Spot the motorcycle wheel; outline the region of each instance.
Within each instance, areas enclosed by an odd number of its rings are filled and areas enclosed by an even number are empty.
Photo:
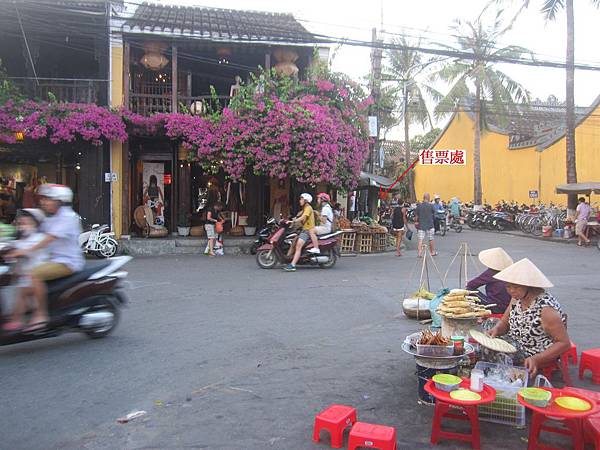
[[[467,223],[467,225],[470,227],[468,228],[474,229],[478,228],[477,223],[473,218],[468,218]]]
[[[496,224],[496,229],[501,232],[504,231],[505,231],[506,227],[505,226],[501,221],[497,221]]]
[[[319,264],[319,267],[323,269],[329,269],[335,266],[335,265],[337,261],[337,256],[335,252],[336,251],[331,251],[331,250],[327,252],[326,256],[330,257],[328,262]]]
[[[119,321],[120,317],[120,312],[114,301],[109,298],[106,298],[97,305],[91,310],[95,312],[104,311],[109,312],[113,314],[113,319],[110,324],[97,329],[85,330],[85,334],[90,338],[95,339],[103,338],[113,331],[116,327]]]
[[[275,267],[277,263],[277,259],[274,253],[274,251],[270,250],[261,250],[256,252],[256,261],[259,267],[263,269],[271,269]]]
[[[445,236],[447,231],[447,226],[445,221],[440,221],[439,224],[440,230],[440,234],[441,236]]]
[[[117,254],[119,249],[119,245],[117,241],[109,236],[102,244],[100,249],[96,255],[101,258],[109,258],[113,257]]]
[[[251,245],[250,250],[250,254],[252,255],[256,255],[259,247],[261,246],[261,243],[257,242],[255,242]]]
[[[459,224],[454,226],[454,231],[457,233],[461,233],[463,230],[463,226]]]

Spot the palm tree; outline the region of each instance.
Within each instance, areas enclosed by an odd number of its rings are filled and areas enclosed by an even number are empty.
[[[445,82],[451,86],[448,92],[437,105],[435,111],[438,118],[456,110],[460,106],[471,109],[474,114],[474,149],[473,153],[474,173],[474,203],[480,205],[482,201],[480,150],[481,131],[486,128],[487,114],[494,114],[505,119],[518,103],[528,103],[529,94],[522,85],[494,67],[493,61],[497,58],[520,58],[530,53],[527,49],[516,46],[497,47],[497,41],[508,29],[502,26],[501,13],[499,10],[491,26],[484,27],[481,14],[474,23],[456,21],[453,30],[459,44],[455,47],[439,44],[447,49],[455,52],[468,53],[474,56],[467,58],[455,58],[434,74],[434,78]]]
[[[421,124],[424,128],[428,126],[432,128],[433,124],[426,100],[426,96],[430,97],[437,101],[443,97],[439,92],[427,83],[427,74],[431,67],[439,59],[426,57],[412,48],[418,48],[422,42],[411,43],[403,36],[393,41],[393,45],[398,47],[387,51],[388,63],[384,69],[383,81],[392,81],[397,83],[393,89],[402,99],[402,108],[399,112],[404,124],[405,150],[405,161],[407,165],[411,164],[411,154],[409,132],[409,125],[415,123]],[[416,200],[413,175],[410,171],[407,175],[410,201]]]
[[[554,20],[560,11],[565,10],[567,18],[566,79],[566,167],[567,183],[577,183],[575,135],[575,121],[574,86],[574,37],[575,33],[574,22],[574,13],[573,0],[542,0],[541,8],[541,12],[547,20]],[[577,202],[577,194],[568,194],[568,209],[575,209]],[[528,8],[531,0],[519,0],[521,5],[513,21],[524,9]],[[600,0],[588,0],[596,7],[600,8]],[[509,0],[493,0],[489,3],[505,3]]]

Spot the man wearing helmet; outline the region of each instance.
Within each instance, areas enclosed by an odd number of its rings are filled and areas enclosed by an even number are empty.
[[[296,265],[301,255],[304,245],[308,240],[310,238],[309,231],[315,227],[315,223],[313,209],[310,204],[312,201],[312,196],[306,192],[300,195],[299,203],[302,209],[297,217],[292,220],[292,223],[302,223],[302,230],[298,236],[296,242],[294,255],[291,263],[284,267],[284,270],[291,272],[296,271]]]
[[[23,256],[44,248],[48,253],[48,260],[35,267],[31,271],[32,293],[36,306],[29,325],[24,331],[33,331],[44,328],[48,322],[47,293],[46,282],[65,277],[83,269],[84,265],[84,257],[78,243],[78,238],[81,231],[81,226],[79,217],[70,206],[73,196],[71,189],[66,186],[54,184],[44,184],[39,187],[38,192],[41,208],[47,217],[42,223],[40,230],[45,236],[39,243],[25,250],[17,250],[11,253],[13,257]]]
[[[317,204],[321,209],[320,216],[320,223],[309,231],[310,238],[314,248],[308,250],[308,252],[318,254],[320,253],[318,239],[318,235],[326,234],[331,232],[334,216],[330,203],[330,196],[326,193],[319,193],[317,196]]]

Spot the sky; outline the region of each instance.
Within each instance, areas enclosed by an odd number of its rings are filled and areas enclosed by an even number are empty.
[[[308,30],[316,33],[361,40],[371,40],[371,28],[376,27],[390,33],[404,33],[417,38],[422,35],[424,46],[431,42],[456,43],[449,28],[455,19],[474,20],[489,0],[303,0],[299,1],[279,0],[168,0],[160,0],[164,4],[176,4],[292,13]],[[566,23],[564,11],[554,21],[546,22],[539,10],[543,0],[530,0],[531,7],[521,14],[511,30],[503,36],[501,44],[523,46],[536,54],[538,59],[564,61],[566,49]],[[592,6],[590,0],[575,0],[575,58],[577,63],[586,63],[600,66],[600,11]],[[565,70],[559,69],[501,64],[497,66],[529,90],[533,98],[545,99],[550,95],[555,95],[561,102],[565,97]],[[334,70],[343,72],[359,82],[370,70],[370,48],[340,46],[332,62]],[[577,70],[575,76],[575,101],[578,106],[589,106],[600,93],[600,71],[587,71]],[[506,7],[505,16],[510,18],[521,0],[513,0],[513,7]],[[394,34],[384,34],[385,39],[391,39]]]

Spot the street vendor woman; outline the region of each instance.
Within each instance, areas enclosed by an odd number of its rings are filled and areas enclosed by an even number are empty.
[[[504,282],[494,278],[494,275],[513,264],[513,260],[504,249],[498,247],[480,251],[478,256],[479,260],[487,269],[477,277],[469,281],[465,287],[469,290],[478,290],[481,286],[485,287],[485,292],[478,295],[484,304],[496,304],[491,309],[492,313],[497,314],[503,314],[510,302],[510,296],[507,291]]]
[[[506,288],[512,299],[501,320],[489,333],[493,337],[501,336],[506,334],[517,343],[525,359],[524,364],[532,376],[555,361],[570,348],[570,340],[566,328],[566,316],[557,300],[544,289],[554,286],[539,269],[528,259],[524,258],[495,275],[494,278],[506,282]]]

